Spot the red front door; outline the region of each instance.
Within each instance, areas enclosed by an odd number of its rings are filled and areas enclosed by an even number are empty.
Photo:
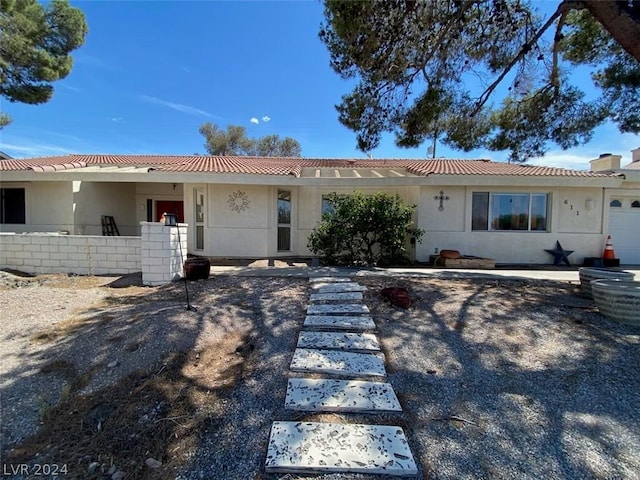
[[[168,201],[156,200],[156,221],[160,222],[160,219],[164,213],[172,213],[177,214],[179,224],[180,223],[184,223],[184,208],[183,201]]]

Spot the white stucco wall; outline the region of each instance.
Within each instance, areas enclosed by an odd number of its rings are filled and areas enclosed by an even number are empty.
[[[292,192],[292,247],[290,252],[277,252],[277,185],[202,184],[138,183],[59,181],[25,182],[2,182],[3,186],[25,187],[27,225],[0,225],[0,231],[21,232],[68,230],[72,233],[101,235],[100,215],[113,215],[121,235],[140,235],[139,222],[147,219],[146,200],[184,200],[185,222],[189,224],[188,252],[215,257],[262,257],[282,255],[312,255],[306,245],[308,236],[321,217],[321,198],[330,193],[351,193],[355,189],[344,182],[338,186],[300,184],[280,187]],[[427,232],[422,244],[417,245],[416,260],[425,261],[438,249],[453,248],[467,254],[494,258],[500,263],[550,263],[552,259],[544,250],[553,248],[558,239],[566,249],[576,250],[570,259],[577,264],[586,256],[600,256],[608,228],[608,207],[610,199],[617,195],[631,196],[640,195],[640,177],[627,179],[621,188],[611,188],[563,186],[549,179],[470,178],[443,179],[453,184],[410,186],[378,186],[366,185],[357,189],[367,194],[382,192],[399,195],[410,204],[417,204],[416,225]],[[496,232],[471,230],[471,205],[473,191],[513,193],[526,192],[549,194],[549,230],[545,232]],[[193,189],[198,188],[206,194],[205,250],[195,251]],[[228,205],[229,197],[236,192],[242,192],[249,201],[247,210],[235,211]],[[450,199],[443,201],[443,211],[438,210],[440,190]],[[520,186],[509,186],[510,180]]]
[[[333,192],[342,193],[353,193],[354,189],[349,187],[269,186],[202,184],[184,184],[185,220],[189,225],[189,252],[214,257],[257,257],[280,256],[307,256],[312,254],[307,247],[307,237],[321,218],[322,196]],[[279,189],[290,191],[292,196],[292,227],[291,252],[277,252],[277,193]],[[205,193],[206,214],[205,227],[205,249],[201,251],[194,251],[194,210],[194,192],[197,189]],[[367,194],[382,192],[394,195],[398,194],[408,203],[417,205],[420,195],[419,187],[388,188],[368,187],[359,190]],[[238,192],[244,194],[249,202],[248,208],[238,211],[233,210],[228,203],[230,196]]]
[[[420,188],[419,226],[426,230],[425,240],[418,247],[417,260],[427,262],[430,256],[443,249],[453,249],[469,255],[492,258],[499,263],[520,263],[549,264],[554,258],[543,250],[554,248],[558,240],[565,249],[576,251],[569,258],[573,264],[581,264],[585,257],[600,256],[604,245],[603,220],[604,190],[597,188],[548,188],[532,185],[531,187],[445,186],[425,186]],[[516,193],[549,193],[548,232],[508,231],[473,231],[471,227],[472,214],[471,209],[473,192]],[[439,201],[434,198],[442,190],[449,200],[443,202],[444,210],[438,211]]]
[[[418,214],[418,226],[429,233],[436,232],[462,232],[465,230],[466,210],[466,188],[457,186],[447,187],[439,187],[421,187]],[[442,204],[443,210],[439,210],[440,201],[433,197],[440,196],[441,190],[448,200],[443,200]]]
[[[563,189],[553,191],[554,195],[557,218],[556,231],[560,233],[602,233],[603,209],[603,189],[577,189]]]
[[[194,190],[199,189],[205,193],[205,249],[195,253],[213,257],[263,257],[271,255],[271,243],[276,241],[273,235],[276,188],[269,186],[202,184],[185,184],[184,190],[185,212],[185,221],[190,225],[189,230],[190,239],[188,246],[189,252],[194,252],[195,229],[194,206]],[[239,211],[232,210],[228,203],[230,196],[238,192],[244,194],[249,202],[246,209]]]
[[[571,263],[577,265],[581,265],[585,257],[601,257],[604,246],[604,237],[600,234],[564,234],[513,232],[454,232],[450,233],[440,232],[427,232],[426,251],[422,250],[417,259],[421,261],[427,261],[430,254],[435,253],[435,248],[441,249],[453,249],[458,250],[464,254],[495,259],[497,263],[510,264],[551,264],[554,258],[543,249],[555,249],[557,239],[564,249],[576,251],[568,257]]]
[[[65,230],[73,233],[72,182],[2,182],[2,188],[25,188],[25,214],[26,224],[0,224],[0,231],[7,232],[53,232]]]
[[[147,198],[154,200],[183,200],[183,184],[155,183],[128,183],[72,181],[44,182],[1,182],[4,188],[25,188],[26,224],[15,225],[7,224],[0,224],[0,232],[48,232],[67,231],[74,234],[102,235],[100,215],[113,215],[120,235],[140,235],[139,222],[147,220],[146,203]]]
[[[112,215],[121,235],[139,235],[139,223],[135,201],[136,189],[135,183],[120,183],[106,182],[102,183],[73,181],[74,233],[81,235],[102,235],[101,215]]]

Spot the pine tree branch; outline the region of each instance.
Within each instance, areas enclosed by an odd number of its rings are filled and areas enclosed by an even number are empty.
[[[472,0],[463,4],[460,8],[457,15],[441,30],[435,43],[435,45],[440,45],[449,34],[452,28],[461,20],[463,16],[476,2]],[[426,69],[427,64],[431,61],[438,50],[434,48],[431,50],[431,54],[426,57],[419,68],[416,73],[422,71],[424,78],[428,83],[430,81],[430,77],[427,72]],[[413,74],[411,80],[416,76]]]
[[[558,21],[556,28],[556,33],[554,37],[553,52],[553,62],[551,71],[550,82],[555,90],[555,94],[557,95],[560,87],[559,68],[559,64],[558,60],[559,54],[560,43],[562,39],[562,35],[561,31],[565,23],[568,14],[568,10],[564,10],[561,14]]]
[[[568,2],[563,2],[542,27],[535,33],[533,37],[522,46],[518,53],[504,69],[496,79],[480,96],[474,108],[471,112],[472,116],[478,113],[488,100],[495,89],[518,62],[526,56],[541,37],[557,19],[563,15],[563,13],[574,8]]]

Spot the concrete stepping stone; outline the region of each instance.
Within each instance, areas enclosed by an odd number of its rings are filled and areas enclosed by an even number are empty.
[[[298,411],[365,412],[381,411],[402,412],[402,408],[390,383],[358,381],[354,380],[291,378],[288,382],[284,408]]]
[[[311,315],[318,314],[316,315],[329,314],[368,314],[369,310],[367,306],[362,304],[311,304],[307,306],[307,315]]]
[[[328,293],[312,293],[310,296],[310,302],[321,301],[354,301],[363,300],[363,296],[361,292],[332,292]]]
[[[299,335],[297,344],[297,348],[327,349],[331,349],[357,351],[380,351],[380,345],[375,335],[370,333],[325,332],[318,332],[302,331]]]
[[[329,283],[325,284],[319,283],[321,284],[312,284],[311,288],[315,291],[312,293],[331,293],[335,292],[339,293],[350,292],[363,292],[367,290],[367,287],[356,283]]]
[[[328,277],[324,276],[326,277],[309,277],[309,282],[314,284],[321,283],[337,283],[352,282],[352,279],[349,277]]]
[[[294,353],[290,366],[290,370],[294,371],[323,373],[343,375],[348,376],[375,376],[386,377],[386,372],[383,358],[379,354],[369,353],[358,353],[333,350],[305,349],[297,348]]]
[[[265,469],[268,473],[314,473],[345,472],[402,476],[417,475],[417,468],[402,428],[397,426],[379,426],[375,425],[298,422],[274,422],[270,434]]]
[[[307,327],[320,329],[339,330],[370,330],[375,328],[375,324],[371,316],[354,316],[332,315],[307,315],[302,326]]]

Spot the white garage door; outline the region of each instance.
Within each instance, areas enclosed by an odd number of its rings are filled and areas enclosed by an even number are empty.
[[[640,265],[640,208],[630,208],[630,202],[622,200],[622,207],[610,207],[610,233],[612,237],[613,247],[617,258],[621,259],[621,264],[628,265]]]

